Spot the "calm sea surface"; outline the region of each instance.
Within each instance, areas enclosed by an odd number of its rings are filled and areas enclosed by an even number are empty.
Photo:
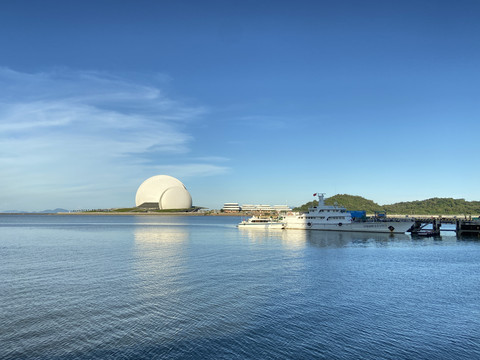
[[[413,239],[408,235],[394,235],[326,232],[239,230],[234,226],[241,219],[232,217],[7,215],[0,217],[0,359],[399,359],[480,359],[480,240],[458,239],[449,233],[437,239]]]

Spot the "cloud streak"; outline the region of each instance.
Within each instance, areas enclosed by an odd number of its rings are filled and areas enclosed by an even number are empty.
[[[226,172],[227,167],[202,161],[193,162],[187,158],[194,136],[186,131],[188,125],[206,114],[206,108],[189,106],[173,100],[155,86],[141,84],[107,74],[63,70],[47,73],[27,74],[0,67],[0,169],[2,174],[0,185],[5,191],[0,194],[0,209],[6,210],[20,207],[26,209],[57,206],[84,207],[122,205],[131,198],[139,182],[163,169],[173,176],[207,176]],[[102,189],[100,197],[94,201],[85,197],[87,190]],[[183,162],[172,164],[170,158],[184,155]],[[45,195],[50,195],[49,202],[45,203]]]

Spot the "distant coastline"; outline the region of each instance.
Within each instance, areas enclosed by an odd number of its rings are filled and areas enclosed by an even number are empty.
[[[386,205],[380,205],[371,200],[359,196],[344,194],[338,194],[325,199],[325,204],[334,206],[338,204],[350,210],[358,210],[365,211],[369,217],[376,212],[385,212],[387,217],[402,218],[406,217],[415,218],[441,217],[450,218],[456,218],[479,217],[480,211],[480,201],[467,201],[464,199],[442,198],[434,198],[418,201],[403,202]],[[165,216],[169,215],[182,216],[234,216],[247,217],[256,214],[248,209],[239,212],[228,209],[215,210],[196,206],[186,210],[179,209],[163,210],[141,207],[112,208],[94,208],[68,211],[70,210],[63,208],[49,209],[36,212],[31,212],[12,210],[8,210],[0,211],[0,215],[10,215],[14,214],[29,215],[51,215],[55,214],[64,215],[152,215]],[[318,204],[316,200],[305,203],[298,207],[294,207],[292,211],[307,212],[309,208]]]
[[[214,213],[186,212],[124,212],[107,211],[103,212],[67,212],[49,213],[37,212],[39,213],[31,212],[27,212],[13,213],[9,212],[1,213],[0,211],[0,216],[4,216],[23,215],[28,216],[35,215],[50,216],[54,215],[71,216],[78,216],[93,215],[98,216],[102,215],[109,216],[114,215],[155,216],[251,216],[250,214],[240,213],[220,213],[222,212]]]
[[[95,216],[124,216],[122,215],[131,216],[219,216],[242,217],[249,217],[253,215],[252,213],[236,212],[211,212],[207,213],[195,212],[117,212],[113,211],[97,212],[80,212],[75,212],[44,213],[43,212],[33,213],[0,213],[0,216],[30,216],[34,215],[49,216],[55,215],[66,216],[86,216],[90,215]],[[444,218],[453,219],[451,218],[465,219],[470,217],[464,214],[451,215],[435,214],[416,214],[412,215],[398,214],[387,214],[386,218]],[[367,216],[373,216],[373,214],[367,214]]]

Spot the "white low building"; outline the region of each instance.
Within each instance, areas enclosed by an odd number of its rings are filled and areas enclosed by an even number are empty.
[[[245,204],[241,206],[242,211],[249,212],[287,212],[291,211],[291,208],[286,205],[274,205],[274,206],[262,204],[253,205],[251,204]]]
[[[224,203],[222,210],[226,212],[238,212],[242,210],[238,203]]]
[[[293,210],[287,205],[274,205],[273,208],[275,211],[280,212],[289,212]]]

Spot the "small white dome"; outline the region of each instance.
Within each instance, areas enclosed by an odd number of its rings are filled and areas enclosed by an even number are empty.
[[[191,208],[192,204],[192,199],[188,191],[181,181],[175,178],[167,175],[158,175],[149,178],[143,182],[137,190],[135,202],[137,207],[145,203],[158,203],[159,209],[182,209]]]
[[[192,205],[192,200],[190,195],[188,191],[183,187],[175,186],[176,187],[171,187],[165,190],[162,195],[159,201],[159,209],[179,209],[190,208]]]

